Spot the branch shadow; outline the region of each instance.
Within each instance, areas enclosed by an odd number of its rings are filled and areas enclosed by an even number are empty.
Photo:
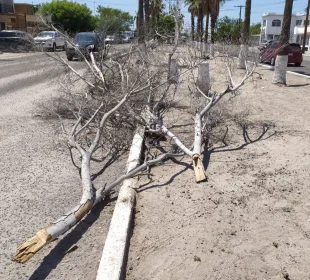
[[[99,171],[91,175],[91,179],[92,181],[96,180],[96,178],[103,174],[108,167],[110,166],[120,158],[125,152],[124,150],[123,152],[121,152],[117,153],[110,158],[109,159],[103,166]]]
[[[99,204],[95,206],[85,218],[70,232],[62,239],[55,246],[43,260],[40,265],[33,273],[29,278],[29,280],[42,280],[46,279],[53,269],[54,270],[63,259],[67,255],[63,253],[73,245],[77,243],[83,236],[84,234],[89,228],[99,217],[101,212],[108,203],[115,200],[116,199],[108,199]]]
[[[185,166],[184,167],[184,168],[172,176],[170,178],[167,182],[160,184],[156,185],[152,185],[147,187],[146,186],[150,184],[150,182],[146,182],[148,183],[142,185],[138,188],[136,190],[137,194],[138,193],[151,189],[155,188],[159,188],[167,185],[173,182],[175,178],[183,173],[187,170],[190,169],[194,170],[191,164],[186,163],[181,161],[179,161],[175,158],[171,158],[167,160],[170,160],[179,165]]]
[[[225,140],[226,139],[222,139],[223,145],[211,148],[210,150],[208,147],[208,142],[205,144],[203,154],[203,164],[206,171],[210,163],[210,161],[211,155],[215,153],[230,152],[238,151],[243,149],[247,147],[248,145],[256,143],[256,142],[266,140],[273,136],[277,134],[277,132],[275,131],[269,135],[264,138],[263,138],[270,129],[273,126],[267,125],[262,125],[262,130],[259,136],[253,140],[249,137],[247,124],[242,123],[238,123],[242,129],[242,134],[244,142],[244,143],[234,148],[225,148],[229,146],[228,145]]]

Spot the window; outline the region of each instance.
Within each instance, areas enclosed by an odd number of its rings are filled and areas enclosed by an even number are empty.
[[[267,34],[267,40],[273,40],[273,34]]]
[[[296,26],[301,26],[302,24],[302,20],[296,20]]]
[[[281,21],[279,20],[273,20],[272,22],[272,26],[275,27],[280,27],[281,25]]]
[[[274,35],[274,40],[279,40],[280,36],[281,35]]]
[[[16,19],[15,18],[11,18],[11,23],[15,23],[16,21]]]
[[[263,27],[267,26],[266,25],[266,20],[263,20]]]
[[[306,26],[306,20],[304,20],[304,26]],[[310,19],[308,22],[308,27],[310,24]]]

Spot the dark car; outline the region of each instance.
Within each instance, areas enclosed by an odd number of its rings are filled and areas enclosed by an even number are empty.
[[[81,57],[81,52],[85,57],[89,58],[89,52],[98,53],[102,51],[104,47],[104,42],[103,37],[101,34],[92,32],[80,32],[82,33],[77,33],[74,37],[72,41],[74,45],[73,46],[71,42],[67,44],[66,53],[67,58],[70,62],[73,58],[77,58],[80,59]]]
[[[34,50],[35,46],[34,40],[32,36],[26,32],[22,31],[14,30],[3,30],[1,31],[0,32],[0,50],[3,51],[21,51],[21,52]]]
[[[260,62],[266,62],[271,64],[272,65],[276,64],[275,63],[276,57],[280,46],[279,42],[275,41],[277,42],[272,42],[271,44],[264,47],[260,52]],[[294,43],[290,43],[288,47],[288,64],[292,63],[296,66],[300,66],[303,60],[302,52],[300,44]]]

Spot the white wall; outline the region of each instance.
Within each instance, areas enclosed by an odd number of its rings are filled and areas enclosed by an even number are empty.
[[[272,35],[273,36],[269,38],[272,39],[276,39],[275,36],[280,36],[282,28],[283,22],[283,15],[279,14],[272,14],[268,13],[270,14],[264,14],[262,17],[262,24],[261,37],[260,41],[262,42],[264,40],[269,40],[268,35]],[[296,20],[298,19],[302,19],[303,16],[299,16],[293,14],[291,19],[290,34],[290,40],[294,40],[294,29],[296,25]],[[273,26],[272,25],[273,20],[280,20],[281,22],[281,26],[277,27]],[[266,20],[266,24],[264,27],[263,24],[264,20]]]

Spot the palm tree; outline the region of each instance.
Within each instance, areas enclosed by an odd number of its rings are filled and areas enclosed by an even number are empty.
[[[151,0],[149,8],[149,12],[151,21],[151,30],[153,35],[155,32],[156,26],[158,25],[159,21],[160,14],[164,11],[163,10],[164,6],[163,5],[162,0]]]
[[[209,0],[203,0],[203,14],[204,14],[206,18],[205,25],[205,29],[204,40],[206,44],[208,41],[208,37],[209,21],[209,13],[210,11],[209,7],[210,3],[209,5]]]
[[[188,11],[191,15],[191,33],[192,41],[196,40],[195,39],[195,13],[194,9],[195,11],[195,6],[194,1],[186,0],[185,3],[189,5],[188,10]]]
[[[276,57],[274,73],[272,82],[278,84],[286,84],[286,74],[288,59],[288,52],[290,33],[290,28],[292,12],[293,4],[293,0],[286,0],[285,4],[283,21],[281,33],[279,43],[280,47],[278,50],[277,57]]]
[[[209,7],[211,19],[211,41],[210,52],[211,56],[214,56],[214,52],[215,34],[215,30],[216,24],[220,9],[220,5],[225,3],[225,0],[208,0],[209,2]]]
[[[250,22],[251,6],[251,0],[246,0],[245,9],[245,18],[244,20],[243,31],[241,39],[241,46],[238,61],[238,68],[243,69],[247,68],[246,67],[245,63],[245,59],[247,55],[247,47],[249,39]]]
[[[149,26],[150,12],[150,8],[149,10],[150,5],[149,0],[145,0],[144,7],[144,13],[145,19],[144,17],[145,25],[145,37],[147,38],[149,35]]]
[[[143,31],[144,25],[144,15],[143,11],[144,5],[144,0],[138,0],[138,9],[137,24],[138,38],[139,42],[143,42],[144,40],[144,29]]]

